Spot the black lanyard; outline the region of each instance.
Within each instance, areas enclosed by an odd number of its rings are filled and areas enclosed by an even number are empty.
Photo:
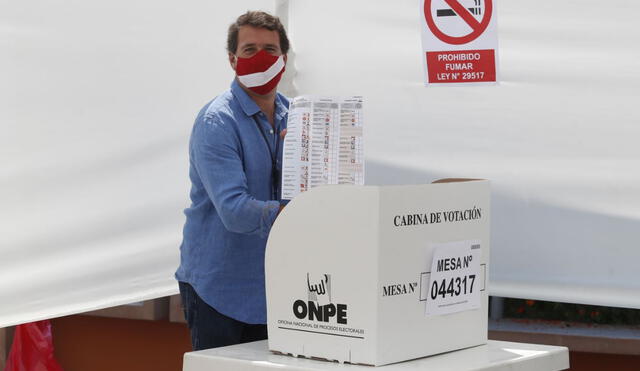
[[[271,175],[272,181],[272,199],[277,201],[277,197],[280,180],[279,181],[280,173],[277,168],[277,158],[279,146],[279,139],[280,138],[276,137],[276,143],[275,154],[272,152],[271,147],[267,138],[258,120],[254,114],[253,118],[257,128],[263,138],[272,161],[272,171]],[[277,131],[275,136],[278,136]]]

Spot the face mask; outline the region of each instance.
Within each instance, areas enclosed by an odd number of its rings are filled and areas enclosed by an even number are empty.
[[[261,50],[250,58],[237,58],[236,69],[236,74],[239,81],[245,86],[257,94],[264,95],[268,93],[276,87],[280,80],[284,71],[285,65],[283,56],[274,56],[263,50]]]

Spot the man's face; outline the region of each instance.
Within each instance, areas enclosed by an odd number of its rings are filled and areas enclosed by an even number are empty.
[[[238,45],[235,55],[229,52],[229,60],[232,67],[235,71],[237,61],[235,57],[242,58],[247,58],[251,57],[261,50],[264,50],[272,55],[279,56],[282,54],[278,32],[274,30],[272,31],[267,29],[248,26],[243,26],[239,28],[238,37]],[[284,57],[286,63],[286,54]]]

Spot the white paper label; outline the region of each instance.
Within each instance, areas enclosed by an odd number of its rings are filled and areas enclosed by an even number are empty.
[[[458,241],[433,245],[434,252],[427,295],[426,310],[427,316],[448,314],[480,308],[480,291],[482,287],[481,264],[481,245],[478,240],[473,241]]]

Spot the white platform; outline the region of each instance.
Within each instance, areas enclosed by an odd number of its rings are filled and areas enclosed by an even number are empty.
[[[555,371],[569,369],[569,353],[566,347],[551,346],[495,341],[490,341],[486,345],[400,363],[379,367],[342,364],[273,354],[267,350],[267,341],[254,342],[226,347],[186,353],[184,357],[183,371],[209,371],[213,370],[236,371],[259,370],[363,370],[374,371],[380,369],[385,371],[406,370],[449,371],[478,371],[482,370],[503,371]]]

